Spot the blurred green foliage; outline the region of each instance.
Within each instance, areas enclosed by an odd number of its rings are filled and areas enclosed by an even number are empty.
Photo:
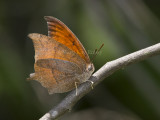
[[[0,104],[1,108],[0,115],[0,120],[33,120],[38,119],[60,101],[68,93],[60,94],[48,95],[47,91],[38,83],[34,81],[27,83],[26,78],[33,72],[34,56],[34,51],[32,41],[26,36],[30,33],[34,32],[47,35],[47,29],[46,22],[43,18],[43,16],[52,16],[56,17],[65,23],[77,36],[83,44],[87,51],[94,51],[94,49],[99,48],[102,43],[105,44],[99,55],[97,57],[94,62],[96,69],[97,70],[108,61],[113,60],[120,57],[140,49],[150,46],[159,42],[160,40],[160,6],[159,8],[160,1],[140,0],[100,0],[62,0],[37,0],[33,1],[29,0],[15,0],[9,1],[1,0],[0,3]],[[120,70],[105,80],[89,94],[81,100],[72,110],[76,112],[97,107],[114,111],[118,113],[122,113],[135,119],[152,120],[160,120],[160,65],[159,63],[160,57],[157,56]],[[67,117],[62,117],[63,120],[67,120]]]

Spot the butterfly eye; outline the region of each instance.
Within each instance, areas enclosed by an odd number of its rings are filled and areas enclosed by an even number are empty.
[[[91,65],[88,65],[88,71],[92,71],[93,69],[93,64],[89,64]]]

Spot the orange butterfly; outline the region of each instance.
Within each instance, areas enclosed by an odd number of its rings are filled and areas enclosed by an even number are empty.
[[[48,89],[49,94],[57,93],[61,93],[69,91],[75,88],[76,84],[80,84],[88,80],[94,70],[94,66],[92,62],[90,60],[88,55],[83,46],[78,39],[66,25],[59,20],[55,18],[50,16],[45,16],[47,17],[44,17],[47,22],[48,26],[48,36],[36,33],[29,34],[29,36],[32,40],[34,44],[35,52],[35,63],[34,65],[35,73],[30,74],[30,78],[27,79],[30,80],[35,80],[39,81],[42,85],[43,86]]]

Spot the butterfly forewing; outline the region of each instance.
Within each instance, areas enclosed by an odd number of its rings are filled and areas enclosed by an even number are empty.
[[[48,26],[48,36],[49,36],[55,40],[68,47],[68,48],[76,53],[82,58],[87,62],[85,63],[90,63],[90,60],[88,55],[84,48],[78,39],[73,33],[64,23],[57,19],[53,17],[49,16],[46,16],[44,17],[47,22]]]

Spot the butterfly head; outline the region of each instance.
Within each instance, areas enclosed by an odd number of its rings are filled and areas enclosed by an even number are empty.
[[[86,65],[86,70],[85,68],[84,75],[83,73],[79,80],[82,82],[84,82],[89,79],[92,74],[93,73],[95,69],[93,63],[90,63]]]
[[[86,72],[87,72],[91,74],[93,73],[95,69],[93,63],[91,63],[87,65]]]

